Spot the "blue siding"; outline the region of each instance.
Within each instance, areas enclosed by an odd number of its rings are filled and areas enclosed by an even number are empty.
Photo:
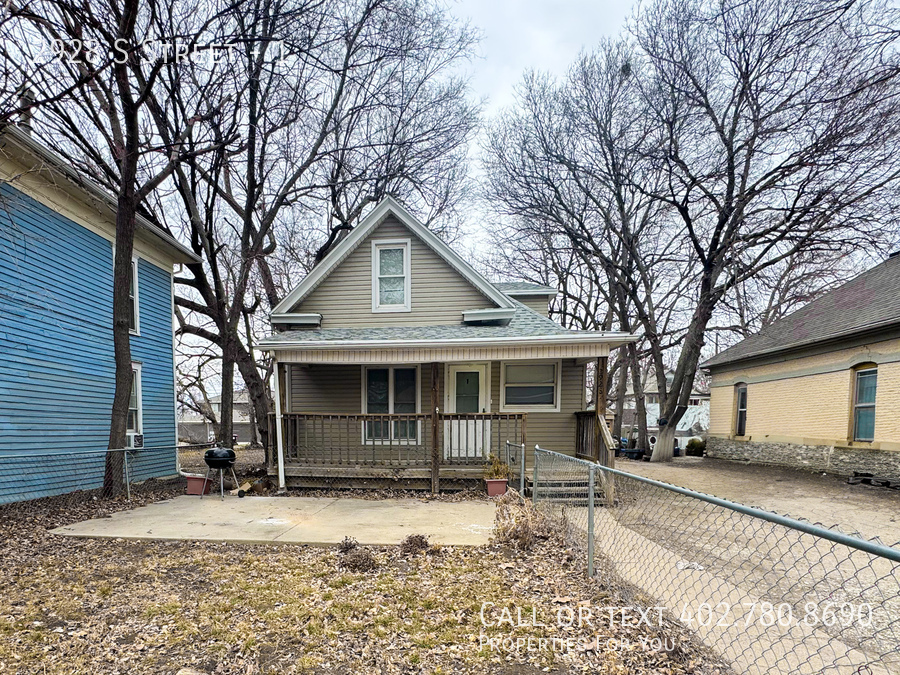
[[[6,184],[0,184],[0,473],[4,455],[105,449],[108,438],[110,409],[114,390],[114,362],[112,338],[112,244]],[[143,428],[146,446],[175,446],[175,436],[170,273],[142,259],[138,265],[140,336],[131,336],[132,359],[142,363]],[[135,471],[138,479],[174,473],[174,449],[163,453],[155,452],[136,453]],[[92,486],[100,479],[86,458],[76,463],[81,469],[68,488],[61,484],[48,489],[48,494]],[[16,471],[22,493],[42,483],[41,478],[28,471],[33,480]],[[0,502],[4,492],[5,479],[0,484]],[[102,454],[94,459],[102,465]]]

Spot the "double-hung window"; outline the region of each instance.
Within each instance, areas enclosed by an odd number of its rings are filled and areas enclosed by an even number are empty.
[[[129,329],[132,334],[139,334],[139,315],[138,292],[138,268],[137,257],[131,262],[131,273],[129,295],[129,307],[130,311],[129,318]]]
[[[746,436],[747,411],[748,393],[746,384],[740,384],[736,386],[736,413],[735,436]]]
[[[371,415],[410,415],[408,419],[366,419],[365,438],[367,442],[401,440],[405,442],[416,441],[418,436],[418,425],[415,416],[418,410],[418,369],[414,367],[366,367],[365,372],[365,413]]]
[[[560,361],[535,363],[501,363],[501,411],[559,411],[559,387]]]
[[[141,380],[141,370],[138,364],[132,365],[132,382],[127,419],[127,428],[126,430],[129,441],[129,445],[133,447],[133,436],[143,434],[142,425],[142,403]]]
[[[854,420],[853,441],[873,441],[875,437],[875,409],[877,385],[877,368],[858,369],[855,374],[854,411]]]
[[[377,240],[372,243],[373,301],[373,312],[411,312],[410,273],[410,240]]]

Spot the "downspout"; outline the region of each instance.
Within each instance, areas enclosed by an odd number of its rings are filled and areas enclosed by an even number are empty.
[[[283,417],[280,376],[280,365],[277,359],[277,352],[272,351],[272,356],[274,364],[274,387],[276,414],[276,431],[278,472],[279,492],[286,491],[285,471],[284,464],[283,431]]]

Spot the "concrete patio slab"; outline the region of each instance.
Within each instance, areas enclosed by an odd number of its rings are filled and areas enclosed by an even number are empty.
[[[493,528],[494,506],[491,502],[469,501],[445,502],[414,499],[374,500],[342,498],[266,497],[207,497],[203,499],[186,495],[127,511],[117,512],[110,517],[90,520],[58,528],[51,532],[62,536],[162,540],[190,540],[245,543],[299,543],[315,545],[335,545],[348,535],[367,545],[396,545],[410,534],[425,534],[433,544],[475,546],[487,543]]]

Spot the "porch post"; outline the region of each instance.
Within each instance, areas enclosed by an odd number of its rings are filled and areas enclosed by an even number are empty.
[[[608,357],[601,357],[598,370],[600,377],[599,381],[598,402],[597,408],[601,417],[602,424],[606,425],[606,415],[608,404],[607,398],[608,384]],[[615,464],[615,448],[611,447],[607,449],[607,461],[605,465],[614,468]]]
[[[431,362],[431,406],[432,428],[431,440],[432,446],[431,469],[431,488],[433,494],[438,494],[439,488],[440,453],[439,444],[439,402],[438,393],[439,381],[438,381],[440,369],[438,362]]]
[[[286,491],[286,486],[284,460],[283,431],[283,411],[281,391],[281,365],[277,360],[277,356],[275,356],[274,369],[274,391],[276,414],[276,428],[277,450],[278,473],[279,491]]]
[[[612,466],[614,462],[614,448],[608,448],[605,458],[601,453],[603,438],[600,425],[605,424],[607,376],[607,357],[597,357],[596,364],[594,382],[595,419],[594,428],[593,459],[605,466]]]

